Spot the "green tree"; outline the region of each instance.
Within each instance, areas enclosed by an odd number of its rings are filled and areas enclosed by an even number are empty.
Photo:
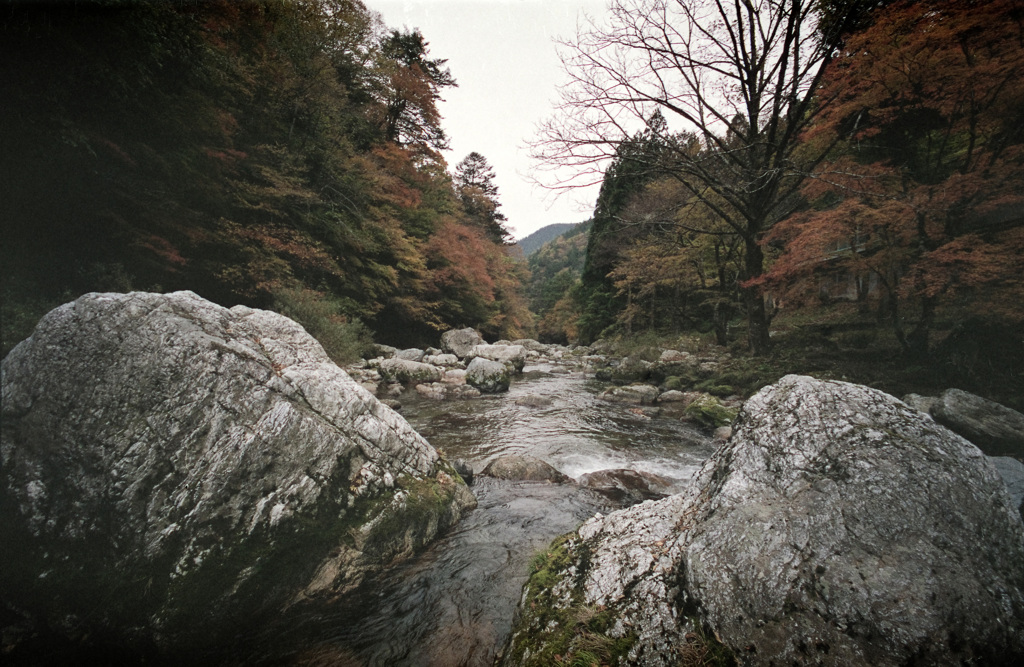
[[[659,166],[674,177],[744,241],[744,299],[751,350],[766,350],[770,317],[756,280],[765,270],[761,241],[767,229],[794,210],[800,185],[828,150],[809,150],[800,140],[802,132],[830,101],[815,93],[845,29],[846,16],[834,16],[830,34],[817,31],[819,0],[761,0],[731,3],[696,0],[613,0],[608,27],[592,25],[567,44],[563,59],[570,81],[562,90],[561,114],[546,124],[535,144],[535,156],[551,165],[573,168],[582,175],[619,156],[619,147],[632,141],[630,128],[658,109],[701,142],[702,151],[664,136],[660,137],[673,153],[671,160],[661,159]]]
[[[484,156],[476,152],[470,152],[454,169],[454,185],[456,194],[469,221],[481,229],[495,243],[506,244],[510,242],[511,235],[505,226],[506,218],[498,209],[501,205],[498,199],[498,188],[494,182],[495,176],[493,169]]]
[[[436,104],[442,100],[440,92],[443,88],[457,86],[456,80],[445,66],[446,59],[428,59],[428,44],[418,30],[406,32],[394,30],[382,41],[381,47],[383,80],[380,93],[385,107],[384,130],[386,139],[425,150],[439,151],[448,148],[448,139],[441,125],[441,117]]]

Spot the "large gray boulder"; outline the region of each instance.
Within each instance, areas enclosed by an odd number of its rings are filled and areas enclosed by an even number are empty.
[[[483,358],[509,365],[516,373],[522,372],[528,356],[525,348],[519,345],[484,344],[473,347],[467,355],[468,358]]]
[[[394,358],[417,362],[423,362],[426,354],[424,350],[416,348],[407,348],[399,351],[395,353]]]
[[[443,376],[443,372],[440,368],[424,363],[395,357],[391,359],[386,359],[379,364],[378,370],[382,378],[387,382],[395,382],[403,384],[414,384],[440,382]]]
[[[475,329],[469,328],[450,330],[442,334],[441,339],[441,347],[443,351],[456,355],[461,359],[466,357],[474,347],[484,343],[482,336]]]
[[[352,591],[367,575],[422,548],[476,502],[459,476],[402,418],[353,382],[299,325],[275,313],[241,307],[225,309],[186,291],[172,294],[88,294],[51,312],[3,361],[0,448],[0,591],[3,606],[71,639],[97,638],[130,648],[155,645],[162,652],[202,656],[294,605],[315,605]]]
[[[959,389],[949,389],[944,392],[931,404],[930,412],[937,421],[963,436],[990,455],[1012,455],[1020,457],[1024,454],[1024,415],[1010,408]]]
[[[510,385],[512,373],[512,368],[508,365],[481,357],[476,357],[469,364],[466,370],[465,382],[485,393],[498,393],[507,391]]]
[[[717,450],[685,492],[590,520],[546,553],[524,592],[521,617],[505,651],[504,665],[544,664],[556,654],[569,663],[581,651],[601,646],[609,664],[675,666],[708,650],[729,651],[744,665],[1020,664],[1024,656],[1024,525],[993,466],[975,446],[894,398],[871,388],[789,375],[746,401],[732,439]]]

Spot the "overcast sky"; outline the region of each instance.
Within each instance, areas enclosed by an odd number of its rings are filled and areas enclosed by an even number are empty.
[[[419,28],[429,45],[429,57],[447,59],[447,64],[460,87],[443,91],[445,101],[439,105],[452,148],[445,156],[450,170],[472,150],[484,155],[495,170],[500,202],[514,236],[517,240],[548,224],[583,221],[589,219],[597,193],[596,187],[555,198],[551,192],[530,184],[529,176],[533,169],[525,143],[534,136],[536,125],[552,113],[552,103],[564,78],[553,38],[574,36],[581,10],[594,17],[604,16],[605,0],[363,0],[369,8],[381,13],[388,28]]]

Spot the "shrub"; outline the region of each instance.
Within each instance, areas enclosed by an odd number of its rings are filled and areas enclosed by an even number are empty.
[[[278,288],[272,293],[274,310],[294,320],[304,327],[308,333],[318,340],[330,358],[339,365],[350,363],[364,356],[373,344],[372,335],[368,329],[360,320],[348,317],[344,314],[340,300],[327,294],[308,289]]]

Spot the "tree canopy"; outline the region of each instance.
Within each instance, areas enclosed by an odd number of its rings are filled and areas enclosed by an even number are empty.
[[[72,3],[16,3],[5,10],[0,51],[5,97],[0,113],[4,136],[5,196],[3,259],[5,350],[28,332],[24,325],[43,310],[86,290],[189,289],[225,305],[240,303],[306,314],[330,327],[369,327],[380,340],[394,344],[433,343],[439,329],[476,325],[496,335],[527,333],[532,325],[521,294],[521,273],[498,238],[479,228],[478,213],[457,196],[440,151],[447,141],[436,102],[455,79],[419,32],[391,30],[359,0],[162,2],[155,0],[95,0]]]
[[[642,167],[672,176],[719,221],[732,228],[744,243],[744,292],[751,348],[761,352],[768,344],[768,315],[756,280],[765,270],[761,241],[766,230],[792,212],[799,187],[824,154],[824,150],[810,150],[798,138],[830,101],[816,93],[848,17],[839,11],[828,34],[817,30],[819,2],[810,0],[762,0],[739,3],[707,2],[695,0],[612,0],[609,26],[591,25],[567,46],[563,61],[569,77],[556,117],[545,125],[535,145],[536,157],[555,167],[569,167],[584,175],[610,160],[623,159],[619,148],[629,143],[633,128],[657,111],[670,121],[653,132],[669,155],[659,155],[656,163],[645,162]],[[681,133],[667,134],[671,122],[679,124]]]
[[[817,180],[808,183],[803,193],[815,205],[778,226],[771,241],[784,249],[770,276],[777,287],[798,288],[814,285],[804,277],[822,269],[823,260],[859,278],[864,291],[859,298],[876,300],[906,351],[921,356],[929,351],[929,334],[938,308],[955,306],[962,314],[999,312],[1004,319],[1021,320],[1019,263],[1024,247],[1024,78],[1024,5],[1013,0],[938,2],[895,3],[875,13],[871,26],[850,37],[841,56],[830,66],[822,93],[836,100],[807,133],[806,142],[838,144]]]

